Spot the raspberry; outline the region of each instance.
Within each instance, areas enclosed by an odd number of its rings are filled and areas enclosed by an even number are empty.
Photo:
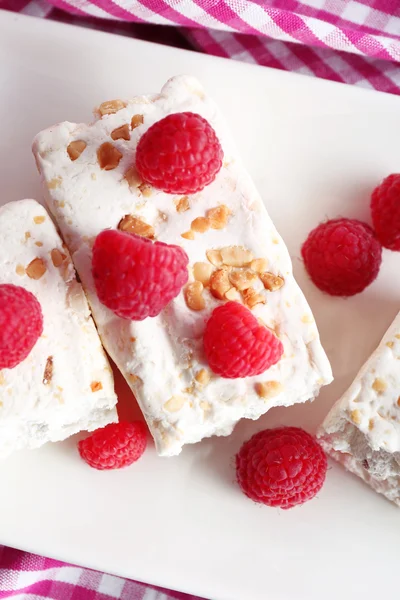
[[[223,152],[221,146],[214,130],[208,122],[200,115],[189,112],[183,112],[169,115],[152,125],[142,137],[138,144],[136,154],[136,168],[144,181],[165,192],[176,194],[192,194],[201,190],[214,180],[222,165]]]
[[[93,246],[92,269],[96,290],[100,301],[117,315],[123,318],[135,320],[142,320],[149,316],[153,317],[159,314],[173,298],[177,296],[188,279],[188,257],[184,250],[180,247],[159,242],[153,243],[149,240],[134,234],[130,234],[115,230],[105,230],[98,235]]]
[[[252,313],[242,305],[237,302],[229,302],[214,309],[206,325],[203,341],[205,353],[210,367],[214,373],[226,378],[237,378],[257,375],[262,373],[279,361],[283,353],[283,347],[281,342],[269,329],[260,325]]]
[[[27,357],[43,332],[43,317],[41,307],[35,296],[30,292],[21,287],[10,284],[2,284],[0,287],[0,369],[6,368],[10,369],[15,367]]]
[[[373,191],[371,201],[371,209],[373,225],[377,236],[382,245],[391,250],[400,251],[400,174],[391,174]]]
[[[269,506],[287,509],[311,499],[318,493],[324,482],[327,469],[327,459],[322,449],[311,435],[299,428],[293,427],[280,427],[275,429],[267,429],[252,436],[248,441],[244,443],[236,457],[236,472],[238,482],[246,496],[255,501]]]
[[[125,467],[130,465],[139,459],[145,451],[147,443],[147,430],[145,424],[141,421],[137,421],[130,423],[126,422],[112,423],[102,428],[97,430],[84,440],[79,441],[78,448],[81,457],[90,466],[99,470],[116,469]]]
[[[302,247],[302,254],[307,271],[315,285],[321,290],[335,296],[351,296],[361,292],[376,278],[380,268],[382,251],[380,243],[376,238],[372,229],[367,225],[357,220],[341,218],[322,223],[311,232]]]

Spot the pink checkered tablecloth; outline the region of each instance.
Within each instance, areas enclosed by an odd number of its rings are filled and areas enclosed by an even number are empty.
[[[210,54],[365,87],[400,95],[400,0],[120,0],[0,0],[0,7],[38,17],[54,19],[198,50]],[[16,550],[0,546],[0,599],[9,598],[32,600],[185,600],[195,600],[193,596],[162,590],[117,577],[92,571]]]

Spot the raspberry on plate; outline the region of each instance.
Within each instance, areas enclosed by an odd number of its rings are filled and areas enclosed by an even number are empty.
[[[311,232],[302,247],[302,255],[306,269],[313,283],[321,290],[335,296],[351,296],[361,292],[374,281],[378,274],[381,262],[382,249],[371,228],[363,222],[352,219],[340,218],[322,223]]]
[[[380,185],[376,187],[372,194],[371,201],[371,210],[373,225],[377,236],[382,245],[391,250],[400,251],[400,174],[391,174],[383,180]]]
[[[273,507],[288,509],[312,499],[321,488],[325,480],[327,468],[327,459],[322,449],[311,435],[299,428],[293,427],[279,427],[258,432],[245,442],[236,456],[236,472],[238,482],[244,494],[254,501]]]
[[[138,144],[136,154],[136,168],[144,181],[165,192],[176,194],[192,194],[200,191],[214,180],[222,165],[223,153],[220,143],[213,128],[204,118],[197,114],[188,112],[170,114],[152,125],[142,137]]]
[[[101,470],[116,469],[126,467],[137,461],[145,451],[147,443],[147,429],[145,424],[141,421],[136,421],[131,423],[126,422],[112,423],[102,428],[97,430],[88,437],[78,442],[78,449],[81,457],[91,467]]]
[[[203,340],[206,357],[210,367],[214,373],[226,378],[238,378],[259,375],[278,362],[283,354],[283,346],[280,340],[267,328],[259,323],[250,310],[237,302],[231,301],[214,309],[206,325]]]
[[[0,287],[0,369],[6,368],[10,369],[13,368],[23,361],[29,354],[43,331],[43,317],[40,304],[36,298],[32,293],[21,287],[10,284],[2,284]]]
[[[100,301],[120,317],[133,320],[140,320],[158,315],[179,293],[188,279],[188,256],[181,247],[160,242],[154,243],[147,239],[134,234],[130,234],[115,230],[106,230],[97,235],[93,248],[92,269],[96,290]]]

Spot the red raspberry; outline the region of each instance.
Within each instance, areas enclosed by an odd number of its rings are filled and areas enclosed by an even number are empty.
[[[145,451],[147,443],[147,430],[145,424],[141,421],[137,421],[130,423],[126,422],[112,423],[102,428],[97,430],[84,440],[79,441],[78,448],[80,455],[87,464],[92,467],[101,470],[122,468],[130,465],[139,459]]]
[[[142,137],[138,144],[136,154],[136,168],[144,181],[165,192],[175,194],[192,194],[201,190],[214,180],[222,165],[223,153],[221,146],[214,130],[208,122],[200,115],[189,112],[183,112],[169,115],[152,125]]]
[[[373,225],[377,236],[382,245],[391,250],[400,251],[400,174],[391,174],[373,191],[371,201],[371,209]]]
[[[105,230],[98,235],[93,246],[92,269],[96,290],[100,301],[120,317],[135,320],[142,320],[149,316],[153,317],[157,315],[166,307],[169,302],[177,296],[188,279],[188,256],[181,247],[160,242],[152,243],[149,239],[115,230]]]
[[[6,368],[10,369],[15,367],[27,357],[43,332],[43,317],[41,307],[37,299],[32,293],[21,287],[10,284],[2,284],[0,287],[0,369]]]
[[[321,290],[335,296],[351,296],[361,292],[377,277],[381,262],[382,249],[371,228],[367,225],[357,220],[341,218],[335,220],[331,220],[321,224],[311,232],[302,247],[302,254],[307,271],[315,285]]]
[[[243,491],[253,501],[265,504],[269,506],[287,509],[311,499],[318,493],[324,482],[327,469],[327,459],[322,449],[311,435],[299,428],[293,427],[281,427],[274,429],[267,429],[252,436],[248,441],[244,443],[236,457],[236,466],[237,480]]]
[[[252,313],[242,305],[237,302],[229,302],[214,309],[206,325],[203,340],[206,357],[210,367],[214,373],[226,378],[238,378],[259,375],[278,362],[283,354],[283,347],[281,342],[269,329],[260,325]]]

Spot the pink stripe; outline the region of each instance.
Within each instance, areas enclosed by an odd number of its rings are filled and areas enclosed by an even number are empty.
[[[247,33],[251,33],[257,35],[261,34],[260,33],[259,29],[255,28],[243,21],[237,13],[233,11],[229,4],[223,0],[208,1],[200,0],[191,0],[196,4],[202,8],[205,12],[224,25],[236,29],[240,32]]]
[[[371,57],[387,60],[392,60],[392,57],[388,51],[384,48],[380,42],[371,36],[367,36],[361,32],[353,31],[345,33],[348,38],[354,46],[364,54]]]
[[[314,34],[309,28],[305,22],[305,21],[295,14],[291,13],[285,14],[280,11],[270,10],[268,13],[274,21],[277,26],[283,31],[298,40],[308,44],[320,45],[324,45]]]
[[[291,44],[291,52],[309,68],[313,72],[315,76],[337,82],[344,82],[342,77],[325,63],[312,48],[295,44]]]
[[[191,30],[189,34],[190,37],[198,47],[204,50],[208,53],[217,56],[226,58],[230,58],[229,53],[225,50],[223,46],[218,43],[209,33],[206,29],[198,29],[194,30]]]
[[[136,0],[141,4],[155,13],[171,21],[183,26],[192,27],[199,27],[199,24],[195,21],[184,16],[180,13],[167,4],[164,0]]]
[[[385,75],[383,68],[380,70],[370,61],[365,60],[361,57],[342,52],[341,55],[342,60],[348,63],[350,67],[360,74],[362,79],[366,79],[375,89],[388,93],[399,94],[400,88]]]
[[[285,70],[285,67],[282,62],[278,61],[268,49],[266,45],[258,37],[239,34],[233,34],[239,44],[241,44],[246,50],[255,60],[259,64],[281,70]]]
[[[147,22],[142,19],[134,15],[120,6],[112,0],[90,0],[93,4],[100,8],[111,15],[111,16],[119,18],[119,19],[131,22]]]
[[[58,8],[59,8],[75,15],[87,17],[87,13],[78,8],[75,7],[71,5],[67,2],[64,2],[64,0],[51,0],[52,4]]]

